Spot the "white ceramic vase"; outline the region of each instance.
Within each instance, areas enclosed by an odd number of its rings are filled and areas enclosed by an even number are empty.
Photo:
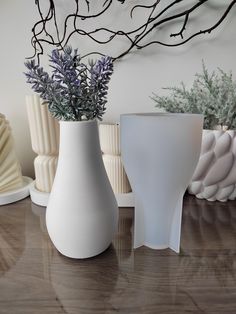
[[[103,164],[99,141],[97,121],[60,121],[60,143],[58,165],[46,212],[46,223],[50,238],[57,249],[64,255],[73,258],[86,258],[94,256],[104,251],[110,244],[117,228],[118,220],[118,209],[115,197],[110,184]]]
[[[144,245],[154,249],[159,249],[170,248],[179,253],[180,244],[182,205],[183,196],[194,172],[200,154],[203,117],[202,115],[184,114],[155,113],[153,114],[133,114],[121,115],[121,150],[123,163],[131,185],[135,198],[134,248]]]
[[[224,201],[236,199],[236,131],[232,130],[222,131],[224,130],[204,130],[203,133],[201,153],[199,161],[188,189],[188,193],[196,195],[197,198],[204,199],[211,201]]]

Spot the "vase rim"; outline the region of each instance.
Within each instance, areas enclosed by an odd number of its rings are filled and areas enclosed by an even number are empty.
[[[105,126],[109,125],[107,126],[118,126],[121,124],[118,122],[113,122],[115,123],[111,122],[100,122],[99,125]]]
[[[203,117],[203,114],[193,113],[178,113],[160,112],[156,112],[158,113],[152,112],[144,112],[142,113],[135,113],[121,114],[121,117],[170,117],[174,116],[172,117],[178,116],[176,117],[187,116],[194,116]]]
[[[235,129],[225,129],[227,130],[221,129],[207,129],[203,128],[204,131],[211,132],[220,132],[224,133],[230,131],[235,131]]]
[[[67,124],[71,123],[72,125],[72,123],[77,124],[75,123],[79,124],[78,123],[82,124],[91,123],[97,123],[97,120],[95,119],[91,120],[75,120],[77,121],[71,120],[66,120],[68,121],[63,120],[59,120],[59,123],[62,124]]]

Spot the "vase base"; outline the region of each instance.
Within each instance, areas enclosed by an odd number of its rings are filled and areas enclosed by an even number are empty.
[[[21,188],[14,190],[12,190],[8,192],[0,193],[0,205],[4,205],[12,203],[23,199],[29,196],[30,194],[29,189],[32,182],[32,179],[28,177],[24,176],[23,177],[23,185]]]
[[[35,186],[35,181],[33,181],[30,186],[30,194],[31,200],[34,204],[45,207],[47,206],[49,199],[50,193],[44,192],[39,191]]]
[[[63,252],[56,247],[56,249],[59,253],[60,254],[65,257],[67,258],[74,259],[78,259],[76,260],[83,259],[87,259],[92,258],[104,253],[105,252],[109,249],[112,243],[111,243],[103,249],[96,252],[91,253],[86,255],[79,255],[69,254],[65,252]]]
[[[156,250],[161,250],[168,249],[169,247],[169,245],[154,245],[150,243],[143,243],[142,245],[134,246],[134,249],[136,249],[140,247],[145,246],[151,249]]]

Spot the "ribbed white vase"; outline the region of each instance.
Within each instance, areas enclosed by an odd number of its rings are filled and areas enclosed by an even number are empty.
[[[51,239],[55,246],[63,255],[74,258],[86,258],[94,256],[104,251],[110,244],[117,228],[118,218],[118,210],[117,203],[104,167],[99,141],[97,121],[60,121],[60,150],[57,170],[47,208],[46,213],[46,222],[48,231]]]
[[[34,162],[35,176],[35,186],[38,191],[50,193],[56,171],[58,155],[59,139],[59,125],[57,120],[53,118],[48,110],[48,106],[46,104],[42,105],[42,101],[37,94],[33,95],[26,96],[26,102],[29,125],[31,138],[32,148],[34,152],[38,154]]]
[[[201,152],[200,158],[191,182],[188,188],[188,193],[196,195],[197,198],[204,199],[211,201],[216,201],[216,200],[224,202],[228,200],[236,200],[236,130],[230,130],[225,131],[221,130],[204,130],[203,134]]]
[[[118,194],[127,193],[131,192],[131,188],[126,174],[121,160],[120,141],[120,128],[118,124],[107,124],[103,123],[99,125],[100,143],[103,154],[103,160],[107,174],[114,192],[114,193]]]

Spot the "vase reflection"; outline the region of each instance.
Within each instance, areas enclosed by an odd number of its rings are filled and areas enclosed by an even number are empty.
[[[0,209],[0,277],[9,271],[15,265],[22,255],[25,247],[25,212],[23,215],[13,210],[9,213],[6,206],[2,206]]]

